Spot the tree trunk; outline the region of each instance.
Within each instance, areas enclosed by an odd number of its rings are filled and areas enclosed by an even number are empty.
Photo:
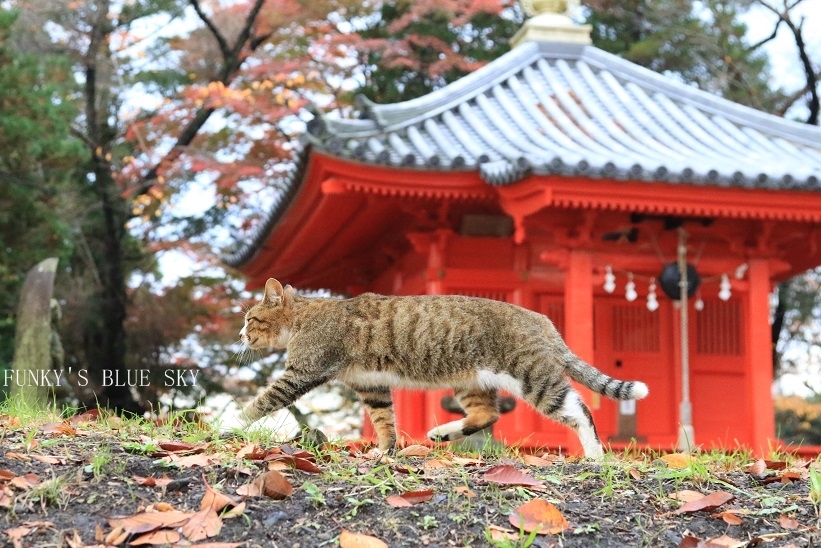
[[[57,377],[52,374],[50,344],[52,324],[50,304],[53,292],[54,280],[58,261],[57,257],[43,260],[29,271],[22,289],[19,301],[15,339],[15,351],[11,379],[4,379],[6,387],[10,389],[11,396],[34,407],[46,407],[49,403],[49,384],[56,384]]]

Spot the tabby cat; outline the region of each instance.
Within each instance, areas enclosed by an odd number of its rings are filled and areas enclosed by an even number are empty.
[[[649,393],[645,383],[619,381],[602,373],[572,354],[549,319],[544,315],[504,302],[464,296],[384,296],[368,293],[349,299],[306,298],[274,279],[268,279],[262,300],[247,311],[240,335],[243,343],[251,348],[288,349],[285,373],[243,410],[243,419],[246,426],[270,413],[287,406],[308,391],[332,379],[340,380],[359,394],[377,433],[379,451],[392,451],[396,441],[391,388],[452,388],[466,417],[433,428],[427,435],[433,441],[448,441],[463,438],[495,423],[498,418],[497,391],[501,389],[518,395],[544,415],[575,429],[587,457],[602,456],[602,448],[590,412],[566,377],[613,399],[642,399]]]

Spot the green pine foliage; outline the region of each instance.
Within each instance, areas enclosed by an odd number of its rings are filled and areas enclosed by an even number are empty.
[[[769,112],[776,112],[785,98],[782,92],[770,86],[768,60],[764,52],[746,41],[747,26],[740,21],[740,16],[750,3],[743,0],[728,1],[712,0],[697,2],[684,0],[589,0],[586,4],[586,23],[593,26],[592,39],[595,46],[660,73],[675,77],[733,101]]]
[[[30,55],[16,51],[11,40],[13,26],[17,18],[17,12],[0,9],[0,373],[11,365],[13,355],[18,294],[28,270],[42,260],[53,255],[64,261],[71,251],[69,228],[60,215],[64,186],[74,167],[84,156],[82,148],[70,135],[70,123],[77,114],[71,103],[64,99],[74,82],[68,64],[55,57]]]

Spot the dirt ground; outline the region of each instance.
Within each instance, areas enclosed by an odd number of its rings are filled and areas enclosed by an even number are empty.
[[[0,506],[4,511],[0,527],[0,544],[23,547],[62,547],[156,545],[165,546],[323,547],[410,547],[525,546],[610,547],[821,546],[817,503],[821,484],[818,462],[804,462],[784,456],[774,461],[758,461],[745,454],[670,455],[610,454],[601,463],[547,454],[522,455],[512,449],[489,454],[413,446],[392,457],[365,455],[348,444],[326,444],[312,449],[248,439],[215,440],[188,427],[155,429],[133,424],[69,422],[21,425],[14,417],[0,415]]]

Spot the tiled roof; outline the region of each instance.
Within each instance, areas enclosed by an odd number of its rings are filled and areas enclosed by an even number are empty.
[[[528,42],[479,70],[446,87],[418,99],[382,106],[362,99],[366,119],[338,121],[321,115],[310,123],[307,136],[313,146],[330,154],[369,164],[379,164],[415,169],[478,170],[484,180],[493,185],[507,185],[531,173],[716,185],[821,190],[821,128],[793,122],[745,107],[660,75],[591,46]]]
[[[732,102],[670,79],[591,46],[526,41],[509,53],[444,88],[415,100],[380,106],[361,98],[364,119],[333,119],[320,113],[309,123],[304,144],[308,145],[297,153],[294,171],[278,183],[285,189],[258,230],[237,252],[223,259],[231,266],[241,266],[251,259],[285,211],[302,182],[310,149],[365,164],[392,166],[409,170],[476,171],[490,185],[506,185],[533,174],[755,188],[821,191],[821,129],[776,117]]]

